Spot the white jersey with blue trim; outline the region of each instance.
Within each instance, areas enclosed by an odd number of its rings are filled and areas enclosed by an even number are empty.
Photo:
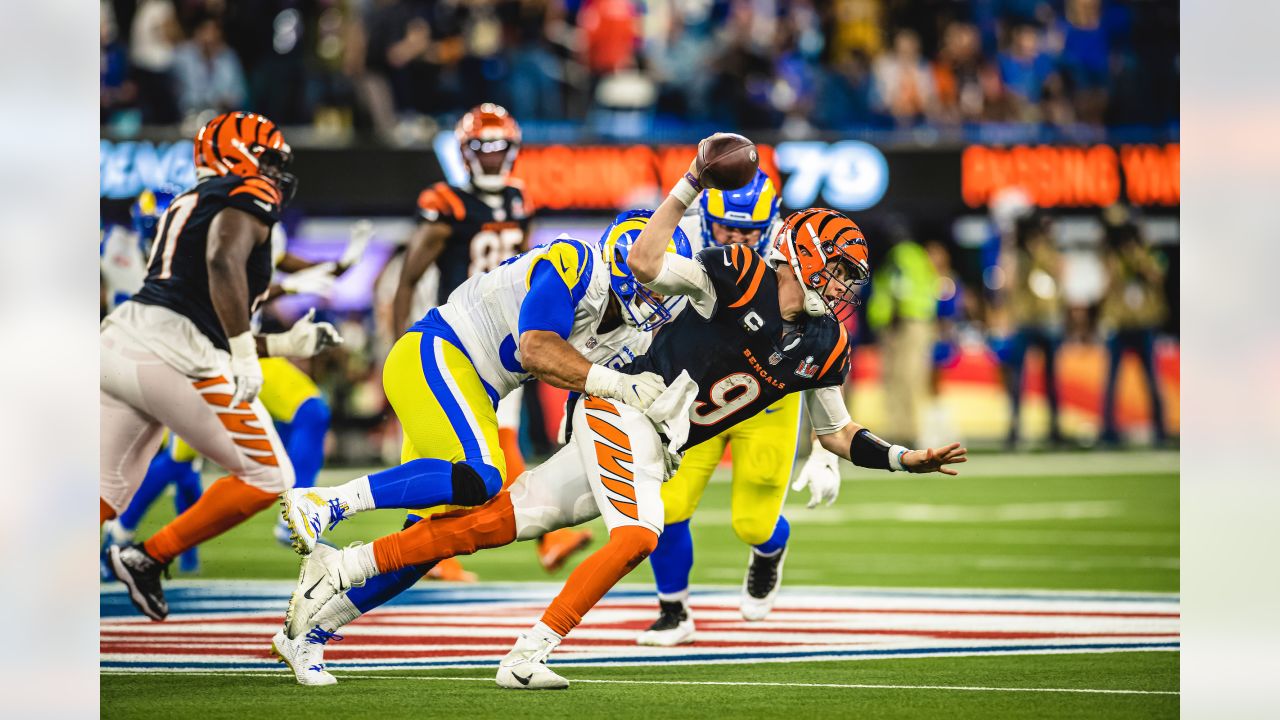
[[[573,323],[567,342],[592,363],[620,368],[648,349],[651,336],[625,323],[607,333],[596,333],[611,296],[609,270],[593,245],[562,235],[549,244],[536,247],[510,259],[488,272],[470,277],[451,293],[446,303],[438,308],[440,314],[458,336],[478,373],[502,397],[533,376],[522,367],[519,349],[519,322],[522,304],[529,290],[529,280],[535,265],[541,259],[549,260],[569,289],[575,302]]]

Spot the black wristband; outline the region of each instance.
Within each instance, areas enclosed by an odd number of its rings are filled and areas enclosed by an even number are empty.
[[[874,469],[890,470],[889,455],[892,446],[864,428],[855,433],[850,445],[850,459],[853,464],[863,467]]]

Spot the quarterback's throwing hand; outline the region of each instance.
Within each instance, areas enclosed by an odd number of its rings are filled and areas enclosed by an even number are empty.
[[[820,503],[830,505],[838,498],[840,487],[839,457],[815,442],[812,451],[793,484],[792,489],[798,492],[808,486],[811,494],[807,508],[816,508]]]
[[[958,443],[952,443],[943,447],[909,451],[903,455],[901,462],[905,470],[912,473],[923,473],[938,472],[950,475],[958,475],[958,470],[946,466],[953,464],[963,463],[967,461],[967,450]]]

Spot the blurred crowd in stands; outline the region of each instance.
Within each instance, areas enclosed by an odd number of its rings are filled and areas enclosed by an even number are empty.
[[[606,135],[637,127],[707,125],[801,136],[817,131],[958,127],[984,122],[1096,131],[1103,126],[1173,128],[1178,118],[1178,5],[1169,0],[253,0],[101,0],[101,108],[103,124],[125,135],[143,125],[193,127],[213,112],[248,106],[287,126],[309,126],[336,134],[369,133],[388,139],[414,139],[413,130],[455,117],[480,101],[499,101],[530,127],[568,123]]]

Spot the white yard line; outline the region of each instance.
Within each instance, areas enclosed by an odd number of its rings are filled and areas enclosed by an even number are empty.
[[[1084,688],[1046,688],[879,684],[798,683],[735,681],[668,681],[612,679],[573,679],[571,683],[677,686],[710,686],[824,688],[839,689],[933,690],[975,692],[1032,692],[1133,695],[1180,695],[1179,691],[1166,691]],[[459,677],[404,675],[368,675],[362,673],[351,678],[374,680],[456,681],[494,683],[490,677]],[[193,671],[183,675],[196,675],[281,678],[281,673],[254,672]],[[102,675],[135,675],[139,672],[102,671]]]

